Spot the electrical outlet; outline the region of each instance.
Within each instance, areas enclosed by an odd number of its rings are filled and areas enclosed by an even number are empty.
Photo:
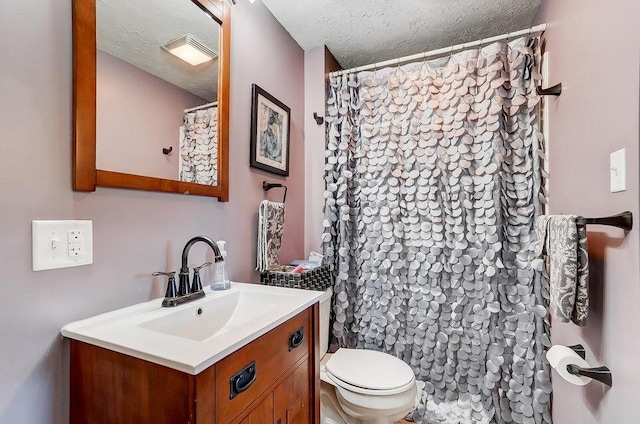
[[[60,220],[58,221],[32,221],[33,259],[33,270],[35,271],[92,264],[93,260],[92,235],[92,221],[88,220],[73,221],[69,220]]]
[[[77,229],[68,231],[68,255],[72,258],[76,258],[84,255],[85,251],[85,242],[84,231]]]

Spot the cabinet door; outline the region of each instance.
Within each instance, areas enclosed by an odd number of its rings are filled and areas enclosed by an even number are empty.
[[[271,392],[274,382],[278,381],[309,354],[312,317],[311,310],[307,309],[259,338],[239,349],[216,364],[216,422],[220,424],[228,424],[235,420],[267,391]],[[245,370],[247,377],[241,381],[240,387],[231,384],[232,378]],[[302,337],[295,337],[302,328]],[[232,388],[236,395],[232,396]]]
[[[255,408],[249,413],[245,419],[240,422],[240,424],[270,424],[274,422],[273,418],[274,414],[273,396],[269,395]]]
[[[310,384],[309,380],[310,374],[309,363],[309,359],[307,359],[296,368],[274,391],[274,424],[311,424],[310,390]]]

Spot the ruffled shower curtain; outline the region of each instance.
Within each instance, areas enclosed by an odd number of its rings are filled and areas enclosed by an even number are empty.
[[[218,125],[218,110],[216,106],[185,113],[183,125],[180,130],[179,181],[192,182],[213,186],[217,185],[217,169],[218,153],[217,149]]]
[[[537,70],[540,58],[538,37],[527,37],[507,43],[502,42],[431,61],[330,78],[325,178],[326,182],[323,245],[326,260],[335,275],[332,333],[339,346],[374,349],[392,354],[411,365],[419,382],[419,406],[412,416],[426,423],[551,423],[549,401],[551,390],[549,367],[542,353],[549,344],[548,283],[531,268],[534,221],[544,202],[543,140],[538,128]]]

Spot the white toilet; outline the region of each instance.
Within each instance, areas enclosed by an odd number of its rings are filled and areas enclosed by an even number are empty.
[[[326,355],[321,362],[321,424],[391,424],[401,419],[414,409],[417,387],[413,371],[410,366],[394,356],[384,353],[370,350],[340,349],[333,354],[328,354],[329,321],[332,291],[328,290],[320,301],[320,342],[321,354]]]

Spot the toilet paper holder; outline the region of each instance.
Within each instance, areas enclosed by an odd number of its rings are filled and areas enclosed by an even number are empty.
[[[573,364],[569,364],[567,367],[567,371],[572,374],[590,378],[612,387],[612,375],[610,370],[608,367],[604,366],[593,368],[583,368]],[[586,359],[586,353],[585,349],[582,345],[578,344],[577,345],[569,346],[568,347],[577,353],[582,359]]]
[[[581,358],[586,360],[586,351],[584,347],[580,344],[575,344],[577,345],[567,346],[567,347],[577,353]]]

